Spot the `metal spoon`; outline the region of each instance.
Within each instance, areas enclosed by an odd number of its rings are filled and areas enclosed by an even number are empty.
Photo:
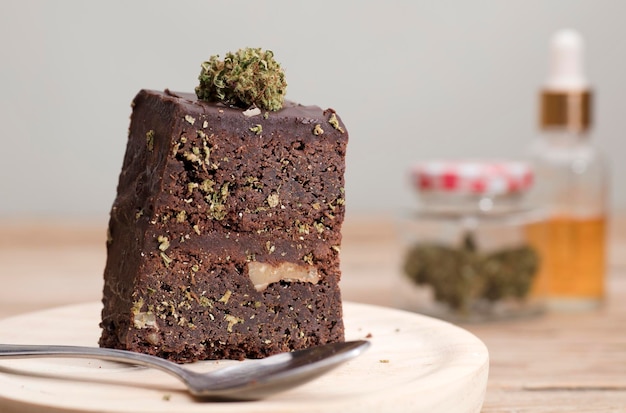
[[[101,359],[155,368],[179,378],[187,387],[190,393],[198,397],[219,400],[258,400],[303,384],[325,373],[346,361],[358,356],[371,345],[367,340],[328,344],[297,351],[279,354],[258,360],[249,360],[208,373],[197,373],[184,368],[175,363],[150,355],[121,350],[91,347],[47,345],[22,345],[0,344],[0,358],[64,357]]]

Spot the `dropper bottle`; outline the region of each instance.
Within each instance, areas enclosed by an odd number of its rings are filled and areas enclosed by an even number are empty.
[[[541,223],[532,225],[528,229],[538,248],[542,259],[542,269],[534,286],[534,293],[545,299],[549,309],[558,310],[582,310],[597,307],[604,298],[608,182],[606,161],[595,146],[590,134],[592,107],[592,91],[584,74],[583,61],[584,44],[580,34],[572,30],[561,30],[554,35],[551,42],[551,57],[549,77],[540,93],[540,133],[531,146],[531,158],[536,178],[533,198],[537,203],[546,207],[547,219]]]

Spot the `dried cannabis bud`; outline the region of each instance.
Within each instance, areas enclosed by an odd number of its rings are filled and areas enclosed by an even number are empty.
[[[234,53],[228,52],[222,62],[217,55],[211,56],[209,60],[202,63],[199,78],[200,84],[195,88],[198,99],[223,103],[247,109],[252,106],[256,106],[262,109],[276,111],[282,108],[287,85],[283,71],[278,63],[274,59],[272,51],[255,48],[243,48]]]
[[[467,311],[476,299],[485,299],[490,302],[497,301],[508,297],[523,298],[527,295],[539,266],[539,257],[536,251],[527,245],[498,251],[488,254],[478,253],[473,235],[468,233],[458,248],[425,243],[417,244],[409,251],[404,264],[404,273],[417,284],[431,286],[437,300],[446,304],[458,311]]]

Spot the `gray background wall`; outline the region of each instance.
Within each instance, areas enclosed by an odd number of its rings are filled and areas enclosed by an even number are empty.
[[[626,207],[626,187],[618,178],[626,175],[626,76],[626,1],[570,0],[308,1],[89,1],[1,0],[0,13],[0,218],[29,215],[60,217],[106,217],[113,199],[127,134],[130,102],[140,88],[192,91],[196,84],[201,60],[246,46],[272,49],[286,71],[289,99],[336,109],[348,126],[351,136],[347,166],[347,197],[349,212],[392,212],[415,201],[406,179],[406,170],[414,161],[437,157],[519,157],[536,132],[537,90],[546,77],[548,39],[555,30],[566,27],[577,28],[585,37],[587,45],[587,72],[596,89],[596,101],[594,138],[612,163],[614,209]]]

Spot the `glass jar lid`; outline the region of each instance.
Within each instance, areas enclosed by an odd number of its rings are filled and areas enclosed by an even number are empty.
[[[532,186],[533,178],[533,171],[529,164],[521,161],[505,160],[433,160],[418,163],[411,168],[410,172],[412,184],[418,192],[421,200],[420,213],[431,215],[493,215],[508,214],[528,210],[524,196]]]
[[[421,193],[430,192],[438,192],[460,194],[479,194],[493,196],[524,192],[532,186],[533,176],[532,169],[527,163],[519,161],[434,160],[418,163],[412,168],[412,178],[415,186]]]

